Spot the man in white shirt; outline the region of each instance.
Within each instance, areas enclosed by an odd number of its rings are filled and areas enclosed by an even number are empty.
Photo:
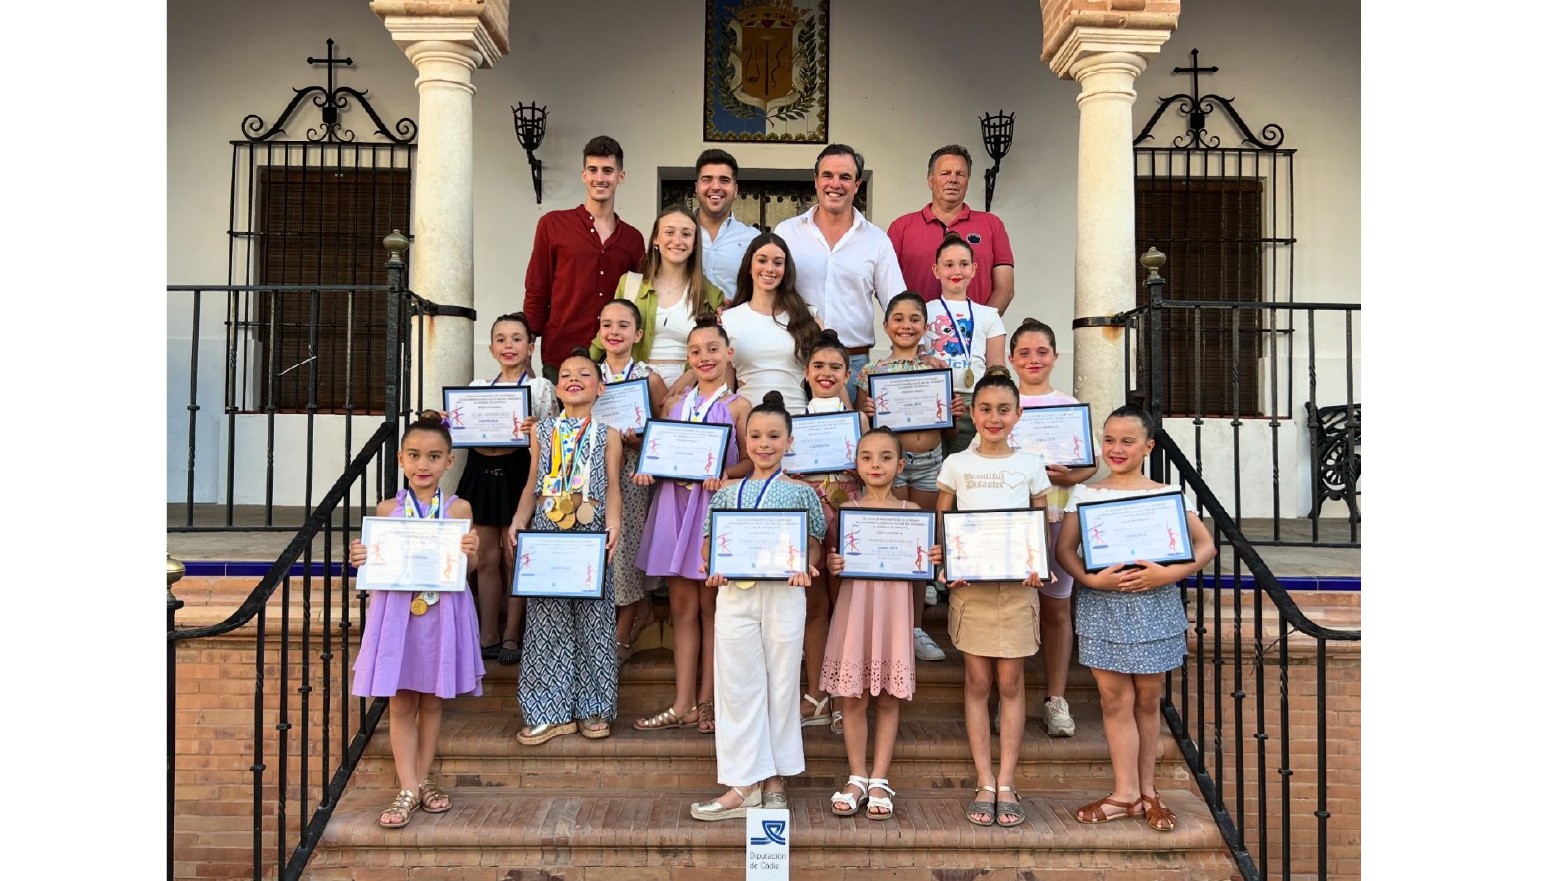
[[[727,304],[735,298],[738,272],[747,246],[759,233],[758,228],[735,219],[733,207],[738,195],[738,164],[733,155],[721,149],[711,148],[702,152],[696,162],[695,192],[698,203],[696,218],[700,226],[701,263],[705,277],[723,292]]]
[[[815,166],[816,205],[806,212],[781,222],[774,231],[786,241],[796,268],[796,288],[828,328],[835,330],[850,354],[850,399],[856,394],[858,372],[867,361],[874,342],[875,309],[906,289],[898,260],[886,232],[863,217],[852,205],[862,180],[863,157],[846,144],[832,144],[820,151]]]

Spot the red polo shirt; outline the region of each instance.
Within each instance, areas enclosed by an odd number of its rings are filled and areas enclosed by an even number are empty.
[[[992,267],[1014,264],[1013,255],[1004,224],[996,216],[984,211],[974,211],[964,204],[955,221],[948,228],[936,216],[930,203],[921,210],[900,216],[888,227],[888,234],[898,258],[907,288],[919,294],[927,301],[941,297],[941,285],[932,272],[937,250],[947,231],[954,231],[966,239],[972,248],[978,269],[967,291],[968,299],[986,306],[992,294]]]
[[[532,254],[527,268],[523,309],[534,335],[542,336],[541,355],[543,363],[557,367],[573,348],[587,348],[598,332],[599,310],[615,296],[621,275],[637,268],[645,252],[642,234],[619,217],[611,238],[601,242],[588,209],[582,204],[574,209],[550,211],[540,218],[535,231]]]

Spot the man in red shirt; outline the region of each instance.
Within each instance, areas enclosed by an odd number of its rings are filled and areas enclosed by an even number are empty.
[[[617,141],[605,135],[593,138],[584,146],[582,178],[585,188],[585,202],[573,209],[551,211],[541,217],[536,228],[532,253],[526,273],[523,309],[534,336],[542,337],[540,349],[544,376],[556,383],[558,367],[574,348],[588,347],[598,331],[598,317],[603,306],[614,297],[622,274],[636,269],[645,253],[642,234],[615,214],[615,192],[624,180],[623,150]]]
[[[976,303],[991,306],[1003,316],[1014,295],[1013,255],[1004,225],[999,218],[985,211],[973,211],[964,201],[971,170],[971,157],[965,147],[949,145],[936,150],[930,157],[927,181],[932,197],[931,202],[920,210],[901,215],[887,229],[908,288],[928,300],[939,299],[941,292],[940,282],[932,273],[936,252],[947,231],[955,231],[971,244],[977,266],[976,274],[967,291],[968,298]]]

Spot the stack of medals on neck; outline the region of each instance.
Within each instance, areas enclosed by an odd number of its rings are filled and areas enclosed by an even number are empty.
[[[841,473],[826,473],[821,476],[820,492],[830,506],[835,509],[840,508],[851,498],[839,479]]]
[[[427,512],[419,508],[418,500],[412,491],[408,491],[404,513],[405,518],[434,519],[440,518],[443,512],[443,501],[441,489],[437,489],[429,504]],[[410,606],[410,613],[415,616],[423,616],[430,607],[438,603],[438,592],[430,591],[422,591],[415,594]]]
[[[576,524],[587,526],[595,520],[597,511],[589,496],[590,460],[595,451],[595,428],[588,417],[583,420],[561,417],[555,420],[552,438],[551,468],[541,481],[542,505],[547,518],[559,529],[572,529]]]

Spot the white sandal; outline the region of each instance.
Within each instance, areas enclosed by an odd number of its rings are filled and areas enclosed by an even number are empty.
[[[833,814],[842,817],[856,816],[869,800],[868,796],[869,782],[867,778],[859,775],[850,775],[843,789],[833,794],[831,801]],[[857,796],[847,790],[847,786],[857,786],[863,790],[863,794]]]
[[[831,700],[830,694],[819,701],[807,693],[803,695],[803,700],[812,704],[816,708],[811,716],[802,716],[801,727],[808,727],[827,726],[831,724],[831,715],[827,710]]]
[[[895,813],[891,797],[897,792],[889,786],[888,778],[873,778],[868,781],[868,789],[882,789],[888,794],[884,796],[877,796],[869,795],[866,816],[872,820],[887,820],[892,818]]]

